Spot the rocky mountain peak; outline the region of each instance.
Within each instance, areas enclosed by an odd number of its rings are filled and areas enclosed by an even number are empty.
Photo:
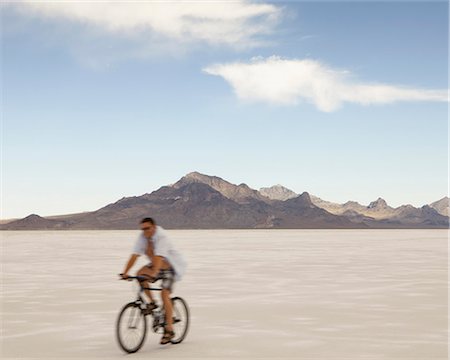
[[[309,193],[307,192],[303,192],[303,193],[293,198],[286,200],[286,203],[293,204],[295,204],[297,206],[304,207],[308,207],[310,208],[315,207],[315,206],[311,200],[311,197]]]
[[[180,188],[186,185],[191,184],[196,182],[206,184],[226,197],[239,203],[245,203],[250,199],[269,200],[244,183],[237,185],[231,183],[219,177],[206,175],[195,171],[189,173],[181,178],[179,181],[171,186],[175,188]]]
[[[172,186],[176,188],[180,188],[185,185],[196,182],[204,183],[214,188],[215,187],[230,185],[233,185],[228,182],[224,180],[219,177],[206,175],[195,171],[189,173],[184,176],[174,184]]]
[[[297,194],[291,190],[279,184],[277,184],[270,187],[266,187],[260,188],[259,192],[260,194],[273,200],[279,200],[284,201],[291,198],[298,196],[298,194]]]
[[[31,214],[27,216],[23,219],[33,220],[34,219],[43,219],[42,217],[36,214]]]
[[[204,179],[213,177],[214,176],[209,176],[196,171],[194,171],[185,175],[184,177],[188,179]]]
[[[388,206],[385,200],[380,197],[375,201],[371,202],[368,206],[369,209],[381,209],[388,208]]]
[[[449,201],[449,197],[446,196],[441,199],[430,204],[430,207],[434,208],[436,211],[442,215],[447,216],[449,215],[449,209],[450,205]]]
[[[348,201],[343,204],[345,206],[360,206],[360,204],[358,202],[354,201]]]

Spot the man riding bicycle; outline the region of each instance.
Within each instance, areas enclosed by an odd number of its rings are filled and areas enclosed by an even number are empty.
[[[142,281],[142,285],[148,288],[148,281],[153,282],[162,279],[162,288],[161,295],[165,312],[166,324],[163,336],[160,343],[165,344],[169,343],[174,336],[173,325],[173,312],[172,303],[170,297],[173,286],[173,282],[180,280],[185,272],[186,266],[185,260],[175,248],[162,227],[156,224],[152,218],[148,217],[141,220],[140,224],[142,232],[138,237],[134,246],[133,252],[128,261],[124,271],[121,275],[124,280],[129,277],[128,273],[140,255],[147,255],[151,262],[143,267],[136,273],[139,276],[149,277],[149,280]],[[144,293],[149,297],[150,303],[145,311],[145,315],[151,313],[157,306],[153,298],[150,290],[146,289]]]

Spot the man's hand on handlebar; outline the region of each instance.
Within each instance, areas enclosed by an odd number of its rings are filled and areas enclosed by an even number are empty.
[[[122,273],[118,275],[122,278],[121,279],[125,280],[128,279],[129,275],[128,274],[124,274]]]

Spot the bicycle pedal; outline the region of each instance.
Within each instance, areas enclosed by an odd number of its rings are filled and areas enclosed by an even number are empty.
[[[146,315],[152,314],[154,310],[155,310],[159,307],[156,305],[150,305],[145,309],[143,310],[143,314]]]

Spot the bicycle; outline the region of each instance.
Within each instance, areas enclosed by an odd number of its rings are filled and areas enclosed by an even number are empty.
[[[147,332],[147,325],[146,316],[151,315],[153,319],[152,324],[152,329],[156,334],[160,330],[164,331],[165,324],[166,326],[164,307],[160,305],[150,313],[146,315],[145,311],[149,303],[140,294],[145,290],[161,291],[163,288],[147,288],[142,285],[142,281],[149,279],[144,276],[128,276],[125,280],[131,280],[136,279],[139,283],[140,288],[138,291],[136,300],[124,305],[118,316],[116,324],[116,334],[119,345],[126,353],[135,353],[141,348],[145,340]],[[186,301],[180,297],[171,297],[173,309],[173,329],[175,333],[175,337],[170,342],[173,344],[178,344],[182,342],[186,336],[189,326],[189,310]],[[131,344],[128,343],[131,337]]]

